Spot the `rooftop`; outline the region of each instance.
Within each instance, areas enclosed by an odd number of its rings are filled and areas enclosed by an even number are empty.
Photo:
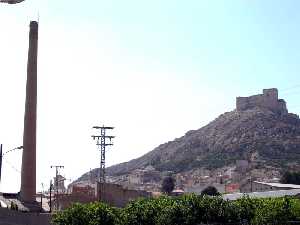
[[[256,183],[270,186],[274,187],[283,188],[289,188],[296,189],[300,189],[300,185],[290,184],[274,183],[268,183],[264,182],[254,181],[254,183]]]
[[[300,193],[300,189],[292,189],[290,190],[283,190],[275,191],[259,192],[255,192],[244,194],[246,193],[241,193],[227,194],[223,195],[223,199],[228,200],[236,200],[241,198],[245,196],[249,196],[251,198],[272,198],[288,196],[292,196],[299,195]]]

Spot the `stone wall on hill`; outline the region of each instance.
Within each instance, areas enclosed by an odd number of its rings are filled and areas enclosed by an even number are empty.
[[[247,97],[237,97],[236,100],[236,107],[237,111],[243,111],[257,107],[261,108],[268,109],[281,115],[284,115],[288,113],[287,107],[286,106],[286,102],[282,99],[278,99],[278,91],[275,87],[270,89],[265,89],[263,90],[263,94],[255,95]]]

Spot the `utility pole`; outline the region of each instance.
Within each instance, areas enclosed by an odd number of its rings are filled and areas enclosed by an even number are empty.
[[[50,181],[50,189],[49,187],[50,195],[50,200],[49,209],[50,207],[49,211],[51,214],[52,210],[52,187],[53,189],[52,178]]]
[[[2,161],[3,157],[2,148],[3,145],[1,143],[0,148],[0,182],[1,180],[2,166]]]
[[[40,198],[41,204],[41,212],[43,212],[43,199],[42,201],[43,197],[44,189],[44,185],[45,184],[41,183],[42,188],[41,195],[41,200]]]
[[[112,140],[116,136],[112,136],[106,135],[106,131],[114,129],[114,127],[108,127],[103,125],[102,127],[96,126],[92,127],[95,129],[100,130],[100,135],[92,135],[93,140],[96,140],[96,145],[100,152],[101,157],[100,158],[100,166],[99,170],[98,179],[100,187],[99,192],[99,200],[103,199],[102,196],[103,192],[104,194],[105,175],[105,158],[106,146],[111,146],[113,145]]]
[[[64,168],[64,166],[58,165],[53,165],[55,166],[51,166],[51,168],[55,168],[56,169],[55,182],[56,196],[55,200],[56,198],[56,210],[58,210],[59,206],[58,197],[59,199],[58,194],[59,194],[58,191],[58,181],[59,183],[58,178],[58,171],[60,168]],[[51,188],[50,191],[51,193]]]

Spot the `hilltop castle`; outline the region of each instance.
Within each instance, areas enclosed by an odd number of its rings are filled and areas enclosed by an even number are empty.
[[[271,89],[263,89],[263,94],[255,95],[247,97],[237,97],[236,100],[236,107],[237,111],[243,111],[249,109],[251,109],[257,107],[270,110],[277,113],[281,115],[285,115],[289,113],[286,106],[286,102],[282,99],[278,99],[278,91],[275,87]]]

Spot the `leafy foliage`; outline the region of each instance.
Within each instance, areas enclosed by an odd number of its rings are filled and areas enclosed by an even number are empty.
[[[105,204],[101,203],[91,203],[85,205],[76,203],[69,208],[54,215],[53,219],[53,223],[59,225],[114,225],[119,224],[118,221],[119,217],[118,216],[118,211],[116,208],[110,207]]]
[[[256,202],[255,214],[252,220],[252,224],[258,225],[263,224],[285,224],[290,220],[294,219],[294,217],[292,213],[291,204],[290,198],[281,198],[277,199],[271,199],[265,200],[265,201],[261,199]]]
[[[102,203],[93,203],[85,205],[80,204],[76,204],[64,211],[55,214],[53,218],[53,224],[58,225],[99,225],[103,224],[108,225],[184,225],[207,224],[237,224],[259,225],[288,224],[288,221],[300,221],[300,200],[287,197],[281,198],[259,199],[252,199],[246,196],[236,201],[223,200],[220,196],[214,197],[205,195],[201,196],[192,194],[176,197],[163,196],[158,198],[141,199],[130,202],[124,209],[117,209],[106,205]]]

